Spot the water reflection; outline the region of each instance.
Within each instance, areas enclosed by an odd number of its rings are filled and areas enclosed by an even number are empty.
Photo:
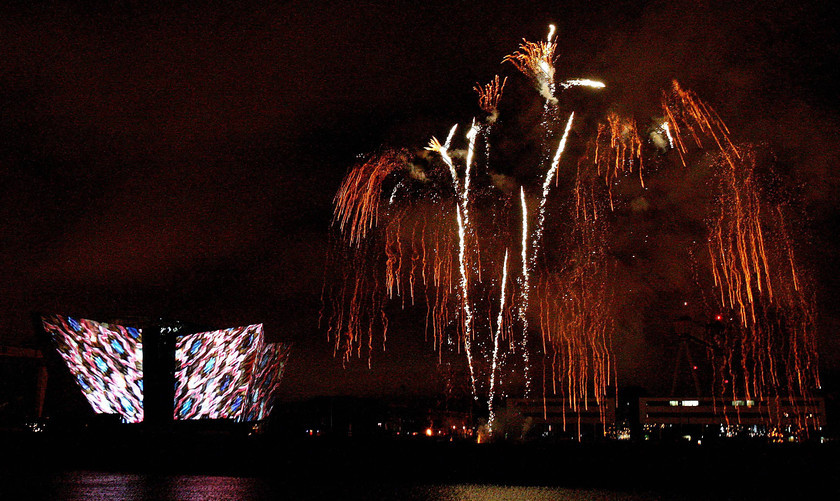
[[[625,495],[604,491],[580,489],[567,489],[555,487],[525,486],[468,485],[467,485],[454,485],[450,486],[441,486],[427,487],[429,496],[425,499],[444,501],[549,501],[563,500],[570,501],[586,500],[591,501],[609,500],[614,501],[630,501],[654,499],[650,496],[644,497]]]
[[[136,474],[93,472],[80,471],[57,474],[47,479],[19,479],[17,495],[27,499],[98,500],[169,500],[188,501],[221,500],[322,500],[441,501],[560,500],[576,501],[589,500],[641,501],[662,498],[651,494],[632,494],[601,490],[535,486],[461,485],[394,485],[357,482],[350,484],[296,482],[289,478],[215,476]]]
[[[237,477],[179,475],[175,476],[77,471],[58,474],[46,479],[21,479],[16,493],[27,499],[53,499],[86,501],[91,500],[162,500],[194,501],[215,500],[253,500],[283,499],[271,495],[267,485],[262,479]]]

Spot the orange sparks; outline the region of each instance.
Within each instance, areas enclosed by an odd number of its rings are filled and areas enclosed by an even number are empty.
[[[502,62],[510,62],[522,73],[533,78],[547,79],[553,83],[554,73],[553,61],[556,44],[552,42],[529,42],[523,39],[518,51],[504,57]]]
[[[474,88],[478,95],[479,99],[479,106],[481,110],[488,114],[488,118],[491,117],[493,122],[498,115],[498,106],[502,96],[505,85],[507,81],[507,77],[500,81],[500,77],[496,74],[494,80],[482,87],[477,84]]]
[[[529,42],[525,39],[517,51],[504,57],[502,62],[510,62],[521,72],[534,80],[542,96],[550,100],[554,100],[555,84],[554,77],[555,71],[553,63],[555,50],[557,46],[555,42],[550,41],[542,42]]]
[[[405,167],[406,163],[404,156],[401,152],[389,151],[376,156],[353,168],[344,179],[334,199],[335,205],[333,224],[337,224],[343,233],[348,234],[351,245],[356,245],[366,236],[367,232],[377,224],[378,219],[382,185],[388,175]]]

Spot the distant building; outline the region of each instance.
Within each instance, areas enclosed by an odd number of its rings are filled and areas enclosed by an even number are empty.
[[[40,327],[49,338],[93,411],[98,414],[119,416],[123,422],[166,427],[176,420],[212,419],[244,423],[257,423],[267,419],[273,408],[291,348],[287,343],[267,343],[261,324],[209,331],[188,328],[184,323],[147,320],[129,321],[122,325],[60,315],[42,316]]]
[[[639,418],[645,433],[645,439],[661,439],[673,436],[692,440],[702,440],[702,438],[748,438],[765,437],[775,441],[797,441],[821,431],[826,422],[825,401],[819,397],[807,398],[754,400],[743,399],[658,397],[656,398],[639,398]]]

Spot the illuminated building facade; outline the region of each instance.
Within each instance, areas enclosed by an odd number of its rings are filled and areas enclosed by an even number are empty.
[[[222,419],[244,422],[262,421],[270,415],[289,356],[290,344],[265,342],[262,324],[212,331],[196,332],[180,323],[118,321],[131,326],[56,315],[41,317],[42,326],[95,413],[118,415],[123,422],[163,425],[173,420]]]
[[[664,435],[677,435],[688,440],[699,440],[701,436],[714,436],[718,438],[747,438],[766,437],[776,441],[797,441],[808,436],[811,431],[821,431],[826,422],[825,402],[823,397],[765,400],[708,398],[688,398],[664,397],[664,398],[639,398],[639,418],[645,433],[645,439],[660,438]]]

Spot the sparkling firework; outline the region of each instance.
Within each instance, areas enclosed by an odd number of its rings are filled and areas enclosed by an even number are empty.
[[[600,403],[617,380],[612,342],[634,300],[632,291],[619,290],[623,280],[614,249],[620,213],[628,204],[619,188],[629,186],[644,193],[646,172],[686,171],[692,165],[708,165],[714,191],[711,202],[703,206],[707,223],[703,251],[689,254],[708,257],[695,262],[698,290],[684,292],[707,298],[707,314],[717,310],[733,320],[707,338],[714,374],[713,395],[749,399],[795,399],[819,386],[816,360],[814,299],[804,272],[799,268],[786,217],[786,204],[766,202],[756,175],[756,153],[748,146],[736,146],[724,122],[711,107],[675,82],[661,97],[662,117],[641,128],[632,114],[563,108],[565,92],[590,93],[606,89],[605,83],[581,77],[555,83],[554,53],[557,47],[552,26],[545,42],[523,42],[517,51],[504,58],[531,80],[545,100],[536,137],[528,138],[537,154],[510,170],[490,162],[493,139],[506,131],[499,108],[507,77],[476,88],[484,120],[473,121],[465,134],[453,125],[443,143],[433,136],[425,150],[382,150],[349,170],[335,198],[334,226],[339,230],[325,285],[323,318],[337,355],[345,361],[384,349],[388,330],[387,302],[424,306],[427,337],[437,352],[464,352],[474,398],[485,403],[492,430],[497,401],[513,393],[528,395],[541,383],[543,395],[561,395],[573,410],[581,410],[591,398]]]
[[[554,63],[554,55],[557,45],[553,40],[554,26],[552,25],[546,42],[529,42],[525,39],[517,51],[505,57],[502,62],[511,62],[519,71],[533,79],[541,95],[549,101],[556,102],[554,77],[555,73]]]
[[[495,122],[498,117],[498,107],[507,79],[507,77],[500,81],[497,74],[493,81],[487,84],[483,87],[477,85],[473,88],[479,94],[479,106],[487,115],[487,122],[491,124]]]

